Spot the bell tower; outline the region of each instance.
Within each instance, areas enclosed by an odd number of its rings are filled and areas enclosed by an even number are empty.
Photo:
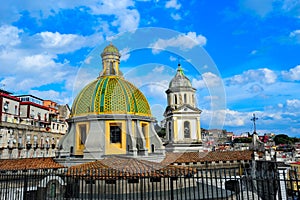
[[[168,104],[165,111],[164,115],[166,123],[166,136],[169,143],[166,147],[167,151],[177,152],[186,151],[198,151],[202,149],[202,145],[200,123],[200,115],[202,111],[196,107],[196,89],[192,87],[190,80],[186,77],[180,64],[178,64],[177,72],[171,81],[170,81],[168,90],[166,90]]]

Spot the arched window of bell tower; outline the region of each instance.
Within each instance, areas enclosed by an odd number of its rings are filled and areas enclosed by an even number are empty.
[[[192,94],[192,100],[193,106],[195,102],[194,95],[194,94]]]
[[[187,94],[184,94],[184,103],[187,104]]]
[[[189,121],[185,121],[184,124],[184,138],[190,138],[190,122]]]
[[[172,124],[173,123],[169,122],[168,131],[168,135],[169,133],[168,138],[169,136],[169,141],[173,140],[172,139],[172,126],[171,128]]]
[[[174,98],[174,103],[177,104],[177,95],[175,93]]]

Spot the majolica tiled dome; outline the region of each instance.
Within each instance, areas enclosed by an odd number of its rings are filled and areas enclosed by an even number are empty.
[[[146,98],[134,85],[120,77],[116,76],[102,76],[88,84],[77,96],[73,104],[72,109],[72,116],[84,115],[89,114],[133,114],[145,116],[151,116],[150,107]]]
[[[89,114],[129,114],[145,116],[151,116],[151,112],[150,107],[146,98],[139,89],[129,82],[124,79],[120,70],[119,69],[119,61],[120,55],[118,49],[110,43],[103,51],[101,55],[103,64],[103,69],[98,78],[87,85],[81,91],[77,96],[73,103],[72,110],[72,116],[81,116]]]

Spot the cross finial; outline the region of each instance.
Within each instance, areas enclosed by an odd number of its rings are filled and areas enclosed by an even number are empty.
[[[251,121],[253,121],[254,129],[254,133],[256,133],[256,120],[258,120],[258,119],[255,115],[255,113],[253,113],[253,118],[252,116]]]

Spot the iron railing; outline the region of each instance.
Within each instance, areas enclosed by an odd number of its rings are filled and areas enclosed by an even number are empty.
[[[62,169],[54,170],[33,170],[11,171],[0,171],[0,200],[32,200],[55,199],[127,199],[135,199],[139,200],[154,199],[175,199],[179,200],[184,199],[230,199],[234,200],[255,199],[267,200],[278,199],[299,199],[300,183],[298,175],[292,171],[285,170],[270,170],[267,174],[264,170],[259,171],[239,167],[237,168],[201,169],[187,169],[186,173],[181,173],[166,171],[157,171],[154,173],[145,173],[138,171],[134,174],[129,174],[111,169],[94,169],[85,171],[79,170]]]

